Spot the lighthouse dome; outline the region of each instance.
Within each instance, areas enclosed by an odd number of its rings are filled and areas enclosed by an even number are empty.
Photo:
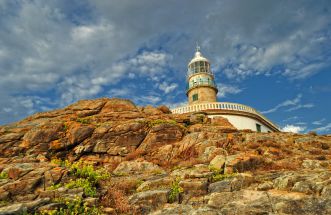
[[[201,47],[197,46],[195,54],[191,61],[189,62],[188,67],[188,75],[191,75],[197,73],[211,73],[209,60],[203,56],[201,52],[200,53],[200,48]]]

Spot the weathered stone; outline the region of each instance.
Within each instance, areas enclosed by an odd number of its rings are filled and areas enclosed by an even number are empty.
[[[150,162],[144,161],[125,161],[121,163],[117,166],[117,167],[113,172],[114,174],[118,174],[120,175],[125,174],[123,175],[138,174],[163,174],[166,172],[158,166]]]
[[[269,181],[268,182],[264,182],[264,183],[258,185],[257,190],[260,191],[264,191],[269,190],[273,188],[273,183]]]
[[[192,206],[191,205],[175,204],[168,204],[170,205],[165,205],[165,207],[150,214],[151,215],[173,215],[177,214],[184,215],[192,215],[194,210]]]
[[[0,208],[0,215],[14,215],[27,213],[27,208],[23,205],[25,204],[19,203],[18,204],[14,204],[4,207]]]
[[[153,210],[157,209],[163,205],[167,203],[169,190],[155,190],[151,191],[148,191],[137,193],[131,196],[130,196],[129,200],[130,204],[134,205],[137,210],[146,213],[150,212]]]
[[[239,153],[241,154],[232,155],[227,157],[226,162],[226,166],[225,173],[242,172],[255,169],[261,164],[263,163],[263,158],[251,153]]]
[[[300,181],[295,183],[291,190],[295,192],[311,193],[313,193],[312,186],[314,185],[308,181]]]
[[[322,161],[314,160],[304,160],[302,164],[303,167],[309,169],[313,169],[320,168],[322,167],[321,162]]]
[[[226,161],[226,157],[222,155],[218,155],[212,160],[211,160],[209,165],[211,168],[219,171],[224,168],[225,163]]]
[[[170,188],[173,181],[173,179],[168,177],[163,177],[161,178],[156,179],[152,180],[149,180],[142,183],[137,189],[138,192],[146,191],[149,190],[153,190],[166,189]]]
[[[121,99],[113,98],[114,99],[109,99],[103,107],[101,111],[101,115],[102,113],[115,112],[132,111],[138,111],[135,105],[130,101],[125,99]]]
[[[171,114],[171,113],[170,109],[166,106],[164,105],[162,105],[156,108],[165,114]]]
[[[144,109],[143,107],[143,112],[148,115],[158,115],[163,114],[163,112],[157,108],[155,108],[149,105],[147,105]]]
[[[213,172],[211,172],[207,165],[201,164],[197,164],[199,165],[196,165],[192,168],[177,169],[171,172],[171,176],[175,177],[179,177],[183,179],[186,178],[207,178],[212,176],[213,174]]]
[[[37,177],[28,179],[22,179],[14,182],[8,183],[1,187],[4,189],[12,195],[15,195],[29,193],[33,192],[36,186],[38,186],[41,181],[41,176]]]
[[[69,129],[69,140],[71,144],[77,144],[81,142],[87,138],[91,136],[94,130],[94,128],[90,126],[76,126]]]
[[[150,150],[154,147],[168,144],[172,143],[181,139],[183,135],[183,131],[181,127],[178,125],[174,124],[164,123],[165,124],[160,124],[153,127],[147,135],[143,142],[140,145],[138,149],[146,151]]]
[[[108,99],[96,99],[94,100],[81,100],[67,107],[66,109],[74,110],[75,111],[92,110],[101,110],[101,109],[104,105]]]
[[[64,204],[62,203],[51,203],[49,204],[45,204],[47,205],[41,206],[39,207],[38,210],[40,212],[50,211],[60,209],[58,208],[64,207]]]
[[[208,180],[207,178],[203,178],[201,179],[189,179],[183,180],[179,182],[179,186],[182,187],[185,193],[196,192],[197,190],[199,194],[202,194],[207,192],[208,184]]]
[[[227,179],[213,183],[210,184],[208,188],[208,192],[212,193],[217,192],[230,192],[232,191],[231,186],[231,179]]]
[[[35,129],[32,129],[26,133],[23,137],[23,141],[21,145],[19,146],[26,148],[33,146],[37,144],[44,143],[48,143],[52,141],[60,138],[60,133],[63,129],[63,124],[61,123],[53,123],[55,124],[51,124],[44,128],[44,127],[39,128]]]
[[[22,133],[10,133],[2,135],[0,137],[0,144],[13,141],[21,139],[21,136],[22,138],[24,134]]]

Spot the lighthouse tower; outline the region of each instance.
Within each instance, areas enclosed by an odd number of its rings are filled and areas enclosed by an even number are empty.
[[[196,49],[195,55],[191,61],[189,62],[188,67],[187,82],[188,82],[186,94],[188,98],[189,105],[199,103],[212,102],[216,102],[217,97],[216,96],[218,91],[217,87],[215,83],[214,76],[210,68],[210,64],[207,58],[203,57],[200,51],[200,47],[198,45]]]
[[[217,102],[217,96],[218,90],[214,79],[214,75],[210,68],[210,63],[207,58],[203,57],[200,51],[200,47],[198,45],[193,59],[188,63],[187,86],[186,94],[188,98],[188,104],[181,107],[178,107],[171,110],[173,114],[196,113],[205,114],[208,118],[213,119],[219,117],[226,118],[232,125],[238,129],[247,129],[258,132],[278,132],[280,131],[279,127],[263,115],[253,108],[243,104],[228,102]]]

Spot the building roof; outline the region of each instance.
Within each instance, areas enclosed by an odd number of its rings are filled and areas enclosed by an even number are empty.
[[[200,51],[200,47],[198,46],[197,45],[195,54],[194,56],[191,61],[190,61],[188,65],[192,64],[192,63],[200,61],[204,61],[209,63],[209,60],[208,59],[204,57]]]

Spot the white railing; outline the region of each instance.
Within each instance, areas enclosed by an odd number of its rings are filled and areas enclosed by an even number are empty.
[[[224,102],[209,102],[207,103],[202,103],[189,105],[176,108],[172,109],[172,113],[176,114],[180,114],[193,112],[216,109],[217,110],[229,110],[234,111],[245,112],[257,115],[276,128],[279,129],[279,127],[269,120],[263,115],[253,108],[252,108],[248,106],[236,103]]]

